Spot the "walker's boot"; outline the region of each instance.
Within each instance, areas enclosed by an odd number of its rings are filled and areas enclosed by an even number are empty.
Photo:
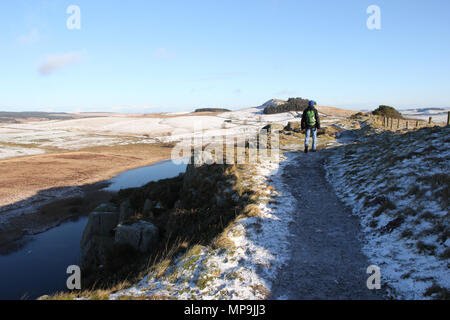
[[[308,153],[308,146],[305,146],[305,148],[304,152],[307,153]]]
[[[314,149],[313,148],[312,152],[316,152],[318,150]]]

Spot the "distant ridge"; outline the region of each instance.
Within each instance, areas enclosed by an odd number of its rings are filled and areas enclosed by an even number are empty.
[[[230,112],[230,110],[229,109],[219,108],[199,108],[201,109],[197,109],[193,112],[197,113],[200,112]]]
[[[444,111],[447,109],[443,108],[435,108],[432,107],[428,108],[419,108],[414,110],[417,110],[418,112],[433,111]]]
[[[18,112],[0,111],[0,117],[3,118],[21,119],[32,118],[39,118],[55,120],[59,120],[66,119],[72,117],[68,114],[63,112],[51,112],[53,113],[44,112],[32,111]]]
[[[62,112],[50,112],[30,111],[20,112],[4,111],[0,111],[0,123],[19,123],[25,121],[48,120],[67,120],[87,117],[89,116],[83,116]]]

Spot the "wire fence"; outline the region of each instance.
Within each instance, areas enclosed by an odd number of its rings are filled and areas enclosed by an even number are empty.
[[[376,121],[384,128],[388,130],[411,130],[438,125],[442,125],[442,123],[434,123],[432,117],[429,117],[428,121],[424,120],[414,119],[406,119],[394,118],[384,117],[378,116]],[[450,110],[447,117],[447,127],[450,123]]]

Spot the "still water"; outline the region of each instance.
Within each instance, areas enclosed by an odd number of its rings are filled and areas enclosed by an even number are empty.
[[[15,251],[8,254],[0,255],[0,299],[19,299],[23,298],[34,299],[42,295],[66,290],[67,270],[68,265],[79,265],[81,258],[80,240],[87,221],[87,217],[81,217],[76,221],[66,222],[43,233],[37,235],[24,237],[21,242],[26,243]],[[134,169],[121,173],[109,181],[111,183],[105,190],[114,192],[124,188],[139,187],[149,182],[174,177],[185,172],[186,164],[177,165],[170,161],[163,161],[151,166]]]
[[[110,180],[111,184],[106,188],[104,190],[113,192],[128,188],[136,187],[140,187],[146,184],[151,181],[155,181],[166,178],[174,177],[181,173],[184,173],[186,169],[186,164],[182,164],[176,165],[170,160],[160,162],[151,166],[143,167],[127,171],[120,174]]]

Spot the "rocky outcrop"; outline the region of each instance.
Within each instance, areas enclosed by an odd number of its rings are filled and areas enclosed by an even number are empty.
[[[119,219],[119,223],[122,223],[130,218],[134,215],[134,212],[131,206],[131,204],[129,200],[125,200],[127,201],[122,202],[120,206],[120,212]]]
[[[262,130],[267,130],[267,132],[273,132],[280,131],[284,129],[284,126],[282,124],[276,123],[272,123],[263,127]]]
[[[98,266],[104,262],[108,251],[114,243],[114,229],[117,225],[119,221],[119,212],[116,206],[110,203],[103,204],[96,208],[89,216],[87,225],[84,231],[80,245],[82,250],[82,266],[85,267]]]
[[[290,121],[284,129],[286,131],[293,131],[299,133],[297,132],[301,132],[301,122],[299,121]]]
[[[232,183],[235,178],[235,166],[217,163],[209,165],[197,160],[193,157],[192,162],[187,166],[186,173],[182,176],[150,183],[140,188],[126,190],[113,196],[112,200],[113,204],[105,204],[94,210],[91,214],[81,242],[82,252],[82,267],[89,272],[93,271],[103,264],[106,270],[112,270],[124,263],[121,257],[160,250],[160,240],[168,240],[164,237],[202,238],[198,233],[206,233],[232,218],[235,212],[232,208],[236,205]],[[229,213],[228,217],[224,212]]]
[[[154,217],[153,211],[152,211],[154,207],[153,203],[150,199],[146,199],[145,204],[144,202],[143,212],[144,216],[151,218],[152,220]]]
[[[151,250],[151,249],[158,241],[159,232],[157,227],[151,223],[144,221],[139,221],[129,225],[121,225],[117,226],[115,236],[115,243],[120,244],[128,244],[136,250],[143,253]]]
[[[274,105],[268,106],[264,108],[264,114],[271,114],[282,113],[286,112],[295,111],[297,112],[302,111],[307,108],[308,105],[310,100],[306,99],[298,98],[289,98],[288,101],[282,104],[278,105]]]
[[[85,269],[92,269],[104,264],[111,249],[117,244],[128,244],[137,251],[142,252],[148,252],[157,243],[159,234],[158,228],[150,222],[140,221],[130,224],[120,224],[121,219],[127,220],[130,217],[131,207],[128,200],[121,204],[120,210],[113,204],[109,203],[100,205],[89,216],[87,225],[83,233],[82,239],[80,244],[82,252],[82,267]],[[147,202],[147,210],[151,207]],[[152,214],[150,210],[148,214]]]
[[[95,209],[89,216],[88,222],[83,234],[81,242],[81,246],[90,240],[90,236],[94,235],[105,236],[111,236],[113,229],[117,226],[119,219],[119,214],[116,206],[110,203],[105,203],[107,204],[102,204]]]

